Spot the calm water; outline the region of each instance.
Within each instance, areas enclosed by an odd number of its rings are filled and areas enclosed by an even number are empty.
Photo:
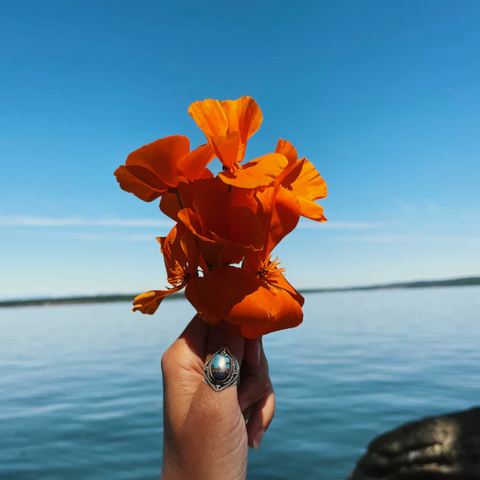
[[[371,439],[376,435],[407,420],[480,404],[480,288],[462,288],[311,294],[306,297],[305,323],[297,329],[271,335],[264,340],[277,396],[276,416],[259,450],[250,454],[249,479],[344,479]],[[0,479],[5,480],[53,480],[158,479],[161,465],[162,429],[162,393],[160,367],[161,354],[180,332],[193,312],[187,301],[165,301],[156,317],[147,317],[130,313],[128,304],[45,307],[0,310]]]

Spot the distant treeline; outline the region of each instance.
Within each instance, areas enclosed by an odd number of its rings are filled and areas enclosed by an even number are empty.
[[[378,285],[335,288],[328,288],[308,289],[300,290],[301,294],[351,291],[379,290],[388,289],[426,288],[437,287],[447,287],[476,286],[480,285],[480,277],[469,277],[463,278],[445,280],[423,281]],[[12,300],[0,301],[0,308],[5,307],[39,306],[44,305],[55,305],[76,304],[99,303],[126,302],[132,302],[137,294],[119,294],[115,295],[107,295],[85,296],[54,298],[45,298],[18,300]],[[168,299],[177,299],[184,298],[183,293],[169,295]]]

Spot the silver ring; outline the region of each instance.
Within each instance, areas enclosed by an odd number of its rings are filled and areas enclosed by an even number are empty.
[[[237,361],[227,348],[222,348],[215,353],[206,363],[204,369],[204,377],[207,384],[216,391],[220,391],[228,387],[239,383],[239,377],[240,369]]]

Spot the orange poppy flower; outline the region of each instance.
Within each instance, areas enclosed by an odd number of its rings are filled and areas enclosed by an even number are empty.
[[[153,314],[158,308],[160,304],[166,296],[177,292],[184,288],[190,280],[198,275],[199,257],[199,251],[192,234],[182,225],[176,224],[166,237],[158,237],[157,240],[159,241],[164,258],[168,280],[171,286],[165,290],[154,290],[146,292],[138,296],[134,300],[133,311],[140,311],[146,314]]]
[[[227,184],[243,188],[253,188],[268,185],[280,174],[287,165],[287,159],[279,153],[270,153],[249,162],[244,165],[239,164],[244,158],[248,139],[259,129],[263,119],[261,111],[255,100],[250,97],[242,97],[236,100],[221,101],[209,99],[193,103],[188,110],[198,127],[202,130],[216,155],[224,166],[224,172],[219,173],[219,177]]]
[[[279,140],[275,151],[243,164],[248,140],[260,128],[263,113],[251,97],[243,97],[233,101],[205,100],[191,104],[189,112],[209,142],[190,152],[189,138],[179,135],[162,138],[131,153],[124,164],[114,172],[121,188],[148,202],[161,197],[160,210],[177,223],[167,236],[158,238],[164,258],[169,287],[144,293],[135,298],[133,310],[152,315],[166,296],[186,288],[186,296],[205,321],[214,324],[222,319],[240,326],[244,337],[251,338],[299,325],[303,319],[303,298],[287,281],[278,259],[272,260],[272,251],[284,237],[294,230],[301,215],[317,221],[326,221],[322,207],[314,202],[327,196],[326,184],[311,162],[303,158],[299,160],[296,149],[287,141]],[[224,170],[214,177],[207,166],[216,155],[222,163]]]
[[[277,144],[276,152],[285,156],[288,160],[288,165],[275,181],[276,185],[281,185],[291,191],[297,198],[300,205],[301,215],[316,221],[323,222],[327,220],[323,213],[323,208],[314,201],[327,196],[327,187],[325,182],[318,172],[313,164],[304,158],[297,160],[298,156],[297,151],[290,142],[280,139]]]
[[[150,202],[177,187],[180,182],[194,181],[199,178],[208,178],[214,176],[206,167],[215,155],[209,144],[201,145],[190,153],[190,141],[186,136],[176,135],[159,139],[134,151],[127,157],[126,164],[119,167],[114,173],[122,189],[135,195],[143,201]]]

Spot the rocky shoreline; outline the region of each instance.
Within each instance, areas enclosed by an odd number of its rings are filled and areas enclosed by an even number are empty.
[[[369,445],[366,454],[358,460],[356,467],[346,480],[476,480],[480,479],[480,407],[476,407],[469,410],[456,412],[434,417],[429,417],[416,421],[410,422],[377,437]]]

